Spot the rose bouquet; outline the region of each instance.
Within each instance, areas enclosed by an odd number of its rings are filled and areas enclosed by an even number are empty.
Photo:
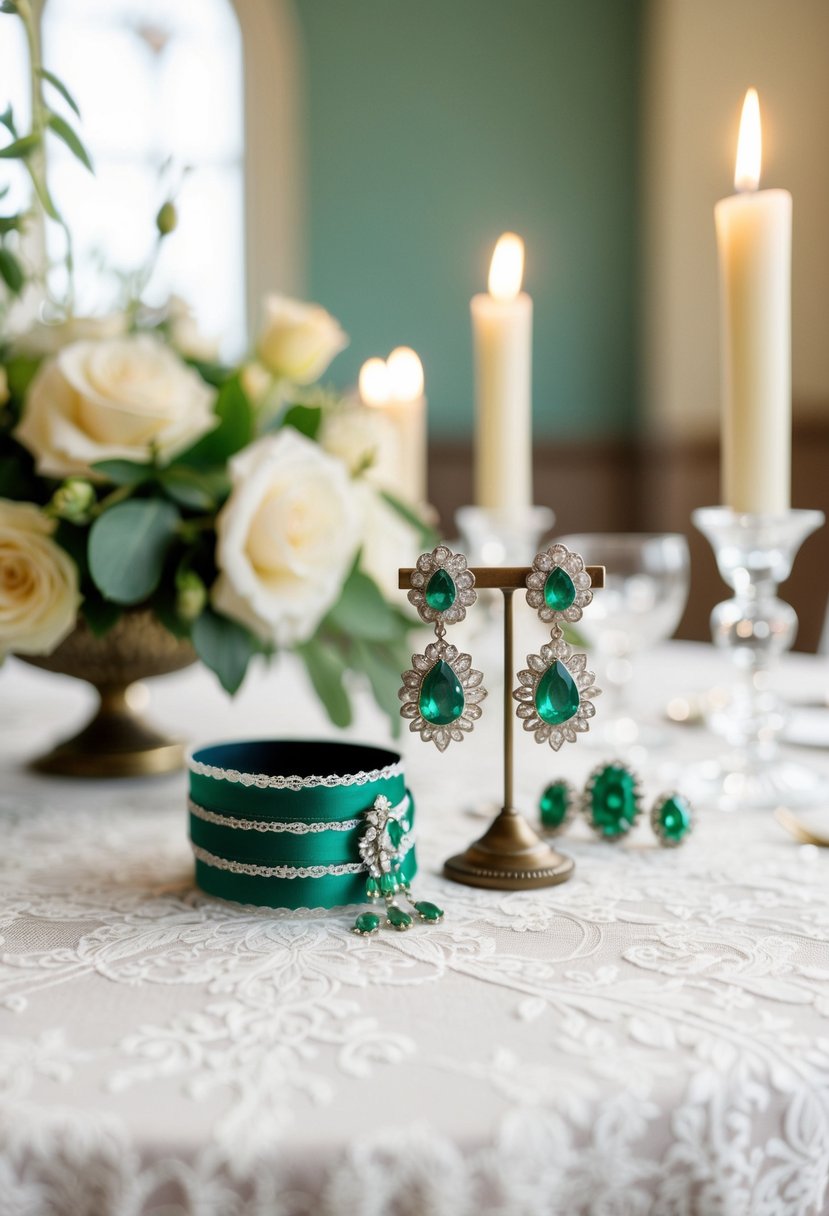
[[[348,339],[325,309],[274,296],[267,300],[263,325],[251,357],[231,367],[193,357],[192,325],[179,304],[152,310],[133,295],[118,313],[99,318],[73,316],[70,300],[40,299],[40,320],[15,333],[11,303],[32,291],[37,274],[26,266],[25,233],[33,221],[61,220],[48,190],[41,150],[44,130],[55,129],[83,161],[88,158],[77,136],[62,118],[56,128],[43,87],[73,105],[64,87],[34,61],[33,130],[20,135],[9,110],[1,119],[10,137],[0,156],[20,159],[33,181],[33,205],[24,213],[0,217],[0,273],[5,285],[5,321],[0,336],[0,654],[48,655],[79,625],[103,637],[125,612],[147,608],[172,635],[190,640],[196,654],[231,694],[240,687],[252,657],[290,649],[300,654],[314,687],[334,723],[347,726],[351,716],[348,672],[361,672],[394,724],[398,675],[408,660],[407,634],[413,622],[390,602],[398,565],[415,555],[424,526],[412,505],[402,503],[377,478],[374,459],[393,440],[379,415],[313,386]],[[175,226],[175,209],[168,199],[157,216],[159,243]]]

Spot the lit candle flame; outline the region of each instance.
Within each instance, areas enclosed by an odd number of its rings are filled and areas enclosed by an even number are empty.
[[[367,360],[362,366],[359,376],[359,392],[361,400],[365,405],[374,406],[385,405],[389,398],[390,392],[390,385],[389,370],[385,361],[377,356]]]
[[[398,347],[388,356],[387,369],[390,394],[395,401],[413,401],[423,396],[424,384],[424,374],[421,361],[415,351],[407,347]]]
[[[507,302],[515,299],[521,290],[524,264],[524,243],[515,233],[505,233],[499,238],[493,254],[490,268],[488,285],[490,295],[501,301]]]
[[[734,182],[737,191],[755,191],[759,187],[762,153],[762,137],[759,98],[756,88],[749,88],[746,94],[742,111],[738,142]]]

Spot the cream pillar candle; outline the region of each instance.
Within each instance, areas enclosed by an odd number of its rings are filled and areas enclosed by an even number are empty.
[[[476,414],[475,451],[475,501],[478,506],[507,513],[522,511],[532,505],[532,412],[531,389],[532,341],[532,299],[520,290],[523,274],[524,248],[520,238],[513,234],[505,234],[498,241],[491,263],[488,294],[477,294],[471,301],[474,359]]]
[[[737,193],[716,203],[715,213],[720,275],[723,406],[722,419],[722,502],[737,512],[780,514],[790,509],[791,447],[791,262],[792,197],[783,189],[760,190],[761,138],[759,103],[755,89],[746,94],[740,127],[735,178]]]
[[[387,489],[412,504],[423,505],[427,500],[427,405],[424,393],[424,379],[422,363],[414,351],[406,347],[399,347],[390,354],[387,361],[377,358],[370,359],[364,364],[359,376],[359,390],[362,403],[381,412],[394,431],[397,461]]]

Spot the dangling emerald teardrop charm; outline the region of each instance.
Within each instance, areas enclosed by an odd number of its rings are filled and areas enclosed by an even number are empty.
[[[465,703],[464,691],[457,675],[449,664],[441,658],[424,677],[420,691],[418,705],[420,713],[427,722],[433,725],[447,725],[457,720],[463,714]]]
[[[425,600],[427,605],[434,610],[440,612],[445,612],[454,604],[457,594],[457,589],[454,581],[449,573],[444,568],[439,568],[431,576],[425,590]]]
[[[557,659],[540,678],[535,694],[535,705],[538,713],[542,720],[551,725],[558,725],[567,721],[578,712],[580,700],[579,693],[576,683],[565,665]]]
[[[421,920],[427,922],[438,923],[443,919],[444,913],[442,909],[436,905],[428,901],[419,901],[413,904]]]
[[[576,598],[576,588],[570,575],[561,567],[554,567],[551,571],[546,580],[544,588],[544,599],[548,607],[555,612],[564,612],[573,604]]]
[[[402,909],[395,904],[390,904],[386,910],[388,924],[393,928],[399,931],[404,931],[410,928],[413,923],[412,917]]]
[[[379,930],[380,924],[380,918],[376,913],[370,912],[366,912],[361,914],[357,917],[352,930],[355,934],[363,936],[371,936]]]

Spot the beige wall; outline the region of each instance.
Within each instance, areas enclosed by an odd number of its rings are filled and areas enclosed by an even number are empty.
[[[739,116],[744,90],[754,84],[760,92],[764,140],[763,185],[790,188],[794,201],[793,290],[793,394],[800,416],[829,415],[829,0],[650,0],[647,10],[643,102],[643,386],[646,424],[651,434],[675,437],[711,435],[718,426],[719,403],[717,270],[713,218],[714,201],[731,192]]]

